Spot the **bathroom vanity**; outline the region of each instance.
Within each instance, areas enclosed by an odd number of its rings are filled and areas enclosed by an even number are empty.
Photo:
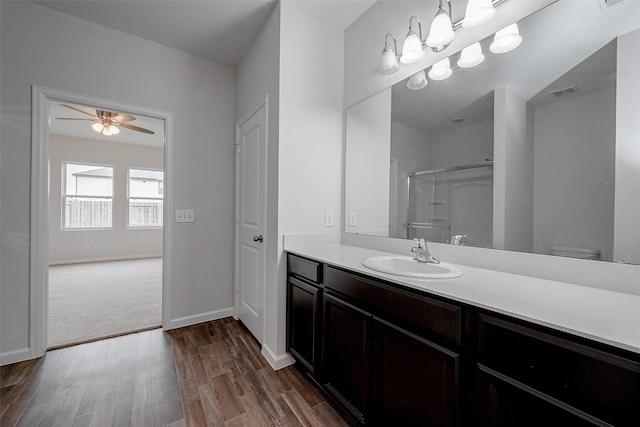
[[[343,245],[322,246],[290,249],[288,257],[287,347],[302,369],[357,422],[364,425],[441,426],[635,426],[640,425],[640,312],[640,297],[459,265],[465,275],[452,279],[419,280],[377,272],[362,266],[363,259],[385,253],[368,249]]]

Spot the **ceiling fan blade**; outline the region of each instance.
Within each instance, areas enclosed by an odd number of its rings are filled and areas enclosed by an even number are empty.
[[[136,120],[136,118],[130,115],[116,113],[116,115],[111,117],[111,119],[115,122],[120,122],[120,123],[124,122],[128,122]]]
[[[54,119],[59,120],[68,120],[87,121],[92,121],[99,122],[100,120],[96,118],[92,119],[76,118],[67,118],[57,117]]]
[[[113,122],[113,125],[120,126],[127,129],[144,133],[152,135],[156,133],[152,131],[147,129],[132,125],[125,123]]]
[[[73,107],[65,104],[59,104],[63,106],[71,109],[82,113],[90,116],[95,118],[97,117],[93,114],[87,112],[78,108]]]

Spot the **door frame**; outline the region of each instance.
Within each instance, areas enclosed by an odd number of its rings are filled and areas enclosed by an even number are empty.
[[[267,182],[268,174],[268,148],[269,144],[268,131],[268,120],[269,116],[268,101],[268,94],[266,94],[252,109],[241,117],[236,124],[235,149],[235,223],[235,238],[234,299],[234,306],[233,317],[237,320],[239,319],[240,287],[240,211],[241,207],[240,188],[241,158],[242,154],[239,144],[240,128],[250,119],[263,108],[265,109],[265,134],[266,138],[265,155],[265,174],[262,191],[264,191],[265,197],[265,206],[263,218],[264,229],[263,236],[268,246],[269,242],[269,236],[267,224],[267,191],[268,187]],[[261,285],[263,289],[261,302],[263,311],[262,340],[261,344],[264,348],[264,342],[266,335],[266,323],[265,319],[266,309],[266,246],[263,266],[265,274]]]
[[[33,85],[32,90],[32,137],[30,221],[30,294],[29,357],[34,358],[42,356],[47,351],[48,331],[48,311],[49,209],[49,155],[50,151],[49,132],[50,100],[89,105],[106,110],[118,110],[164,120],[164,184],[163,215],[166,221],[163,225],[163,241],[162,324],[165,329],[171,317],[170,307],[172,284],[171,261],[172,257],[172,231],[173,193],[172,183],[173,169],[173,118],[171,113],[99,98]]]

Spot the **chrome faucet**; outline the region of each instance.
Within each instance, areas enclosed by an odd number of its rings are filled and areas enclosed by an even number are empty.
[[[417,246],[410,249],[414,253],[413,259],[419,262],[428,263],[433,263],[438,265],[439,261],[429,254],[428,248],[424,238],[413,238]]]

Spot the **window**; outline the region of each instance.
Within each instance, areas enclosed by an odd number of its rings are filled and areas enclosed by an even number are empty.
[[[163,223],[163,181],[164,175],[163,171],[138,169],[129,169],[128,186],[128,225],[130,228],[149,227],[162,227]]]
[[[86,164],[64,163],[63,168],[64,178],[63,191],[63,229],[100,229],[112,227],[113,187],[113,167]]]

